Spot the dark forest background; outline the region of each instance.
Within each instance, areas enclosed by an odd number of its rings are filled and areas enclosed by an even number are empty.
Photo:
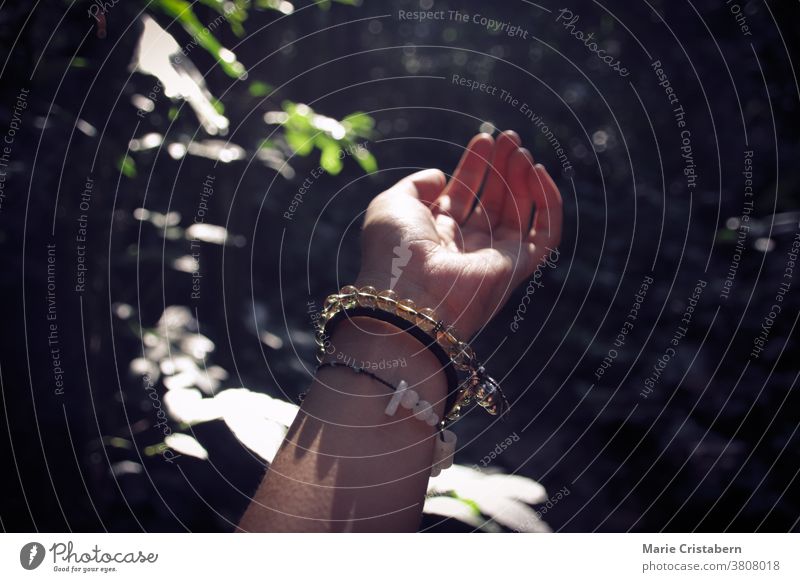
[[[186,47],[196,23],[169,12],[182,3],[125,0],[109,7],[101,22],[88,14],[92,3],[52,1],[4,3],[0,9],[2,132],[10,128],[21,89],[29,91],[9,157],[0,217],[2,316],[0,430],[3,484],[0,525],[6,531],[216,531],[232,529],[263,473],[264,464],[221,419],[189,424],[170,416],[170,431],[190,434],[208,455],[166,462],[152,394],[170,406],[169,390],[191,386],[206,396],[221,388],[237,388],[294,401],[307,384],[315,347],[309,310],[357,274],[359,218],[371,197],[417,167],[454,168],[462,145],[480,128],[514,128],[556,178],[565,202],[565,230],[557,268],[547,270],[518,331],[509,331],[525,287],[474,343],[513,400],[513,412],[505,423],[472,413],[460,421],[458,464],[476,464],[512,433],[521,438],[491,462],[491,468],[536,479],[552,494],[566,487],[567,495],[542,516],[555,531],[781,531],[799,529],[798,268],[759,358],[750,355],[785,275],[791,245],[800,231],[796,2],[739,2],[752,33],[745,36],[725,2],[570,2],[569,8],[631,72],[625,79],[609,69],[555,19],[560,6],[551,2],[422,2],[423,7],[483,15],[526,28],[528,39],[493,33],[476,23],[402,21],[397,10],[420,10],[420,1],[296,4],[288,16],[264,3],[236,3],[247,17],[219,23],[212,34],[248,71],[247,79],[208,38],[187,55],[204,79],[210,103],[231,122],[226,134],[211,135],[185,100],[160,95],[146,103],[156,78],[130,69],[143,28],[142,10]],[[575,173],[565,175],[546,135],[518,110],[491,96],[453,85],[453,73],[504,87],[542,116],[566,151]],[[686,112],[697,176],[697,188],[687,189],[680,132],[650,63],[660,60]],[[708,281],[684,338],[647,399],[640,392],[679,326],[698,280]],[[48,245],[52,245],[63,395],[55,391],[48,314]],[[628,339],[600,381],[596,377],[646,275],[654,278]],[[87,215],[86,290],[76,293],[77,235],[81,213]],[[753,151],[753,207],[747,232],[742,231],[745,150]],[[191,230],[207,176],[214,176],[205,222],[220,229]],[[216,2],[195,3],[196,20],[204,26],[220,16]],[[291,221],[283,218],[301,184],[317,174]],[[727,300],[721,296],[742,233],[744,244]],[[192,253],[199,248],[200,294],[193,298]],[[79,208],[88,175],[93,181],[89,211]],[[171,317],[185,335],[165,338],[164,322]],[[425,521],[435,530],[463,530],[465,525]],[[347,148],[363,142],[372,156],[350,156]],[[324,138],[306,147],[302,138],[321,132]],[[177,370],[159,362],[181,354]]]

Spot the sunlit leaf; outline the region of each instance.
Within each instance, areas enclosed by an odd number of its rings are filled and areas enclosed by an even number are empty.
[[[244,32],[243,22],[247,19],[249,2],[248,0],[238,0],[234,1],[226,0],[199,0],[199,2],[211,8],[223,16],[234,34],[239,37],[243,36]]]
[[[510,529],[526,532],[549,531],[549,527],[530,506],[547,501],[547,493],[542,485],[531,479],[515,475],[507,475],[499,473],[487,474],[475,469],[459,465],[454,465],[429,481],[428,495],[448,495],[457,497],[472,507],[477,507],[481,514]],[[448,502],[445,507],[460,513],[450,516],[474,525],[474,519],[460,519],[465,513],[464,509],[457,510],[458,506]]]
[[[249,85],[248,90],[251,96],[256,97],[262,97],[268,94],[273,90],[272,86],[266,83],[259,81],[254,81]]]
[[[202,47],[214,57],[225,73],[234,78],[242,78],[246,76],[245,69],[232,52],[224,47],[210,31],[200,21],[194,12],[191,3],[185,0],[153,0],[152,5],[156,6],[169,16],[177,20],[190,36]]]
[[[329,139],[322,148],[322,151],[320,159],[320,164],[323,169],[332,175],[336,175],[341,172],[343,165],[340,154],[342,150],[340,146],[335,142]]]
[[[181,433],[175,433],[168,435],[165,439],[165,445],[177,452],[184,455],[194,457],[203,460],[208,460],[208,452],[195,438],[189,435]]]
[[[286,0],[255,0],[255,5],[259,8],[276,10],[284,14],[290,14],[294,11],[294,7],[292,3]]]
[[[317,113],[306,104],[284,101],[282,105],[284,111],[272,111],[265,114],[264,119],[267,123],[283,125],[285,132],[285,139],[290,148],[299,155],[308,156],[314,148],[320,149],[320,165],[327,172],[334,175],[340,173],[343,167],[344,151],[353,156],[364,171],[370,173],[377,171],[378,167],[376,158],[362,145],[356,142],[356,138],[366,138],[371,136],[375,121],[368,115],[362,112],[357,112],[348,116],[341,121]]]
[[[314,148],[314,143],[313,139],[310,139],[307,134],[289,129],[287,129],[285,135],[287,142],[294,152],[301,156],[308,156]]]
[[[117,167],[125,177],[132,179],[135,178],[137,174],[137,170],[135,161],[131,157],[123,156],[118,159],[117,163]]]
[[[332,4],[332,0],[321,0],[317,3],[317,7],[323,10],[329,10]],[[354,6],[358,6],[361,4],[361,0],[335,0],[337,3],[347,5]]]
[[[288,117],[283,123],[292,129],[303,132],[310,132],[314,129],[311,120],[311,116],[313,112],[307,105],[300,103],[296,103],[289,101],[285,101],[282,106]]]
[[[212,103],[213,96],[208,90],[203,76],[188,57],[184,54],[176,39],[153,19],[146,15],[142,19],[144,26],[137,45],[132,68],[137,72],[157,77],[164,94],[171,99],[181,99],[186,101],[196,114],[206,132],[212,135],[223,134],[228,130],[229,120],[218,112]]]
[[[277,145],[274,140],[268,139],[263,139],[259,144],[259,149],[276,149]]]
[[[472,506],[464,502],[464,500],[448,495],[439,495],[426,498],[423,510],[426,514],[438,515],[458,520],[475,528],[479,528],[485,520],[481,517],[479,512],[475,512]]]
[[[359,148],[354,155],[355,159],[366,173],[375,173],[378,169],[377,159],[369,151],[364,148]]]
[[[362,112],[355,112],[342,119],[342,124],[350,131],[358,135],[366,137],[371,133],[375,125],[374,119],[370,116]]]
[[[104,437],[103,442],[108,446],[124,449],[128,449],[128,450],[133,448],[133,444],[130,440],[119,437]]]

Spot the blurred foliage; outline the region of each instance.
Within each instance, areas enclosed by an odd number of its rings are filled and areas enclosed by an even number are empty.
[[[188,34],[216,60],[225,73],[234,78],[246,78],[246,69],[236,58],[233,52],[225,48],[213,33],[218,26],[216,19],[207,25],[203,24],[195,12],[194,3],[186,0],[145,0],[147,8],[155,8],[178,22]],[[244,25],[251,9],[272,10],[287,14],[294,12],[294,5],[286,0],[199,0],[198,4],[208,7],[217,13],[226,22],[233,33],[238,37],[243,37],[245,33]],[[322,0],[316,4],[320,9],[329,10],[333,0]],[[360,6],[360,0],[334,0],[338,3],[353,6]]]
[[[135,161],[131,158],[127,156],[122,156],[118,161],[117,167],[123,175],[127,177],[132,179],[137,176],[137,170]]]
[[[293,152],[305,158],[316,149],[320,151],[320,166],[327,172],[334,175],[341,173],[345,157],[352,156],[366,173],[375,172],[378,167],[376,159],[358,140],[367,140],[373,136],[375,124],[374,119],[365,113],[356,111],[340,121],[317,113],[306,104],[285,100],[282,105],[282,111],[268,114],[267,122],[282,124],[285,134],[285,142]],[[205,26],[196,13],[193,4],[186,0],[147,0],[147,8],[153,8],[178,22],[194,41],[211,55],[227,75],[235,79],[244,80],[248,77],[247,70],[232,51],[224,47],[213,32],[219,27],[221,17],[237,37],[242,37],[245,31],[244,25],[251,9],[273,10],[286,14],[293,12],[295,6],[284,0],[225,0],[200,0],[199,4],[208,7],[219,16]],[[258,98],[267,98],[275,89],[263,80],[252,80],[248,87],[249,95]],[[135,166],[132,160],[124,166],[120,165],[120,169],[127,178],[136,177]],[[221,116],[225,111],[224,102],[212,96],[211,103]],[[261,142],[261,148],[278,149],[278,142],[272,138]],[[335,0],[342,5],[359,6],[360,0]],[[319,8],[327,11],[331,6],[331,0],[316,3]],[[179,112],[171,108],[168,117],[171,121],[177,118]],[[183,51],[185,56],[191,45],[185,45]]]
[[[284,128],[286,141],[293,151],[300,156],[308,156],[317,148],[320,152],[320,166],[329,173],[335,175],[342,171],[343,160],[346,155],[352,155],[366,173],[371,173],[377,171],[377,162],[372,154],[356,140],[370,138],[374,129],[374,119],[363,112],[352,113],[340,121],[317,114],[308,105],[285,101],[282,106],[282,111],[268,113],[266,117],[269,122],[281,124]]]
[[[251,96],[256,97],[263,97],[270,93],[274,89],[269,84],[259,81],[254,81],[249,85],[248,90]]]
[[[234,78],[246,78],[245,67],[237,59],[233,52],[225,48],[212,32],[216,27],[214,20],[209,26],[204,26],[195,13],[192,4],[185,0],[155,0],[147,4],[157,8],[180,23],[186,32],[202,47],[213,56],[225,73]],[[235,34],[241,27],[241,22],[245,16],[235,16],[243,12],[246,16],[246,9],[236,10],[230,10],[223,8],[220,3],[205,0],[203,4],[216,6],[220,4],[219,9]]]

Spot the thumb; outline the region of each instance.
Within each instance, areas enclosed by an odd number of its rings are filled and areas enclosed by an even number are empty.
[[[441,170],[432,168],[419,171],[408,176],[402,179],[393,186],[389,191],[393,193],[399,193],[412,196],[422,202],[429,207],[438,196],[446,184],[446,178],[444,174]]]

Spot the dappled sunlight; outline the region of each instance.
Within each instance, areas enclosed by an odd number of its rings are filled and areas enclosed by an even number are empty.
[[[534,480],[516,475],[508,475],[497,472],[487,473],[461,465],[455,465],[430,480],[425,508],[425,512],[450,517],[477,527],[487,520],[480,518],[479,513],[505,527],[522,532],[542,532],[551,530],[530,506],[547,501],[547,494],[543,486]],[[446,501],[440,497],[445,496]]]
[[[207,90],[203,77],[188,57],[183,54],[179,45],[173,36],[163,29],[155,20],[146,15],[142,17],[143,29],[131,68],[135,71],[154,76],[158,79],[167,97],[174,99],[183,99],[190,105],[206,132],[212,135],[226,134],[230,121],[216,110],[211,100],[213,95]]]
[[[245,149],[238,145],[227,141],[219,140],[193,140],[186,143],[180,142],[174,142],[169,144],[167,148],[168,153],[172,158],[177,160],[189,155],[197,156],[224,163],[229,163],[235,161],[246,159],[246,153]]]
[[[202,460],[208,459],[208,453],[204,447],[192,436],[181,433],[173,433],[165,437],[165,444],[176,452]]]
[[[186,230],[186,238],[190,240],[198,240],[214,244],[225,244],[228,239],[228,231],[224,227],[205,223],[195,223]]]
[[[266,463],[271,463],[299,410],[298,405],[244,387],[219,389],[229,374],[221,367],[207,363],[215,349],[214,341],[198,332],[198,324],[188,307],[170,306],[164,311],[155,328],[145,333],[145,357],[132,360],[130,367],[133,372],[156,378],[160,376],[166,391],[163,396],[164,404],[170,418],[181,426],[190,427],[214,421],[222,421],[234,437],[247,449]],[[452,518],[476,528],[494,532],[501,527],[524,532],[550,531],[547,525],[530,506],[547,501],[545,488],[535,481],[524,477],[496,472],[488,473],[461,465],[454,465],[429,482],[424,512],[430,514]],[[164,444],[181,454],[203,460],[214,460],[196,436],[176,432],[165,439]],[[275,338],[270,336],[261,340],[276,345]]]
[[[243,388],[233,388],[224,390],[212,397],[204,398],[199,390],[183,388],[168,391],[163,398],[170,414],[175,420],[191,425],[217,420],[224,421],[235,437],[246,447],[266,462],[271,462],[298,410],[297,406],[272,397]]]
[[[431,515],[435,515],[454,519],[464,523],[474,528],[481,529],[485,527],[486,520],[482,517],[473,504],[459,498],[448,495],[439,495],[431,497],[427,497],[424,506],[424,513]]]
[[[134,138],[129,141],[129,149],[134,152],[145,151],[159,147],[164,142],[164,136],[161,134],[153,132],[146,134],[139,138]]]
[[[213,393],[228,376],[227,372],[219,366],[206,366],[205,357],[215,349],[214,344],[209,338],[198,332],[198,325],[188,308],[181,306],[170,306],[164,311],[155,328],[143,330],[142,339],[144,354],[130,363],[130,369],[133,373],[141,375],[147,374],[153,382],[161,376],[164,387],[169,390],[193,387],[199,388],[206,393]]]

